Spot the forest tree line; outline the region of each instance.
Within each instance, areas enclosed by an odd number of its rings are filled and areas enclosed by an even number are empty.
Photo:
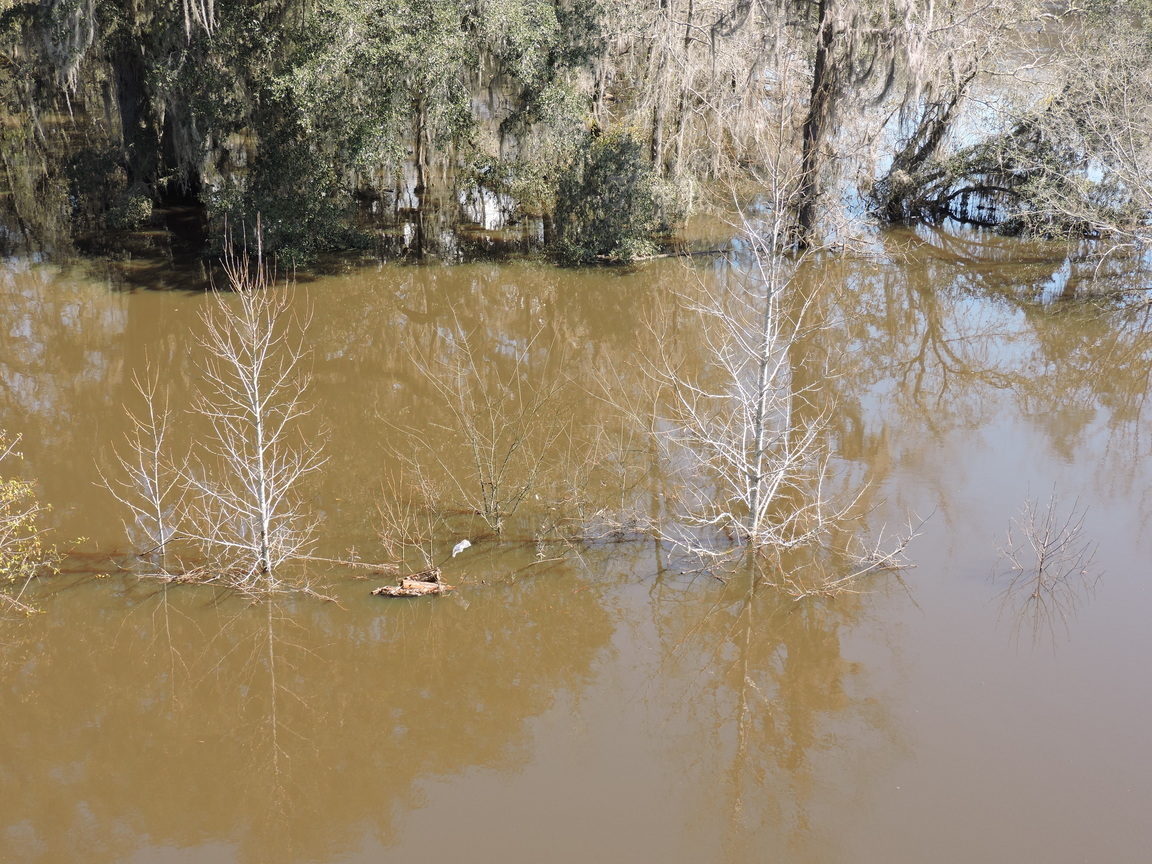
[[[762,187],[783,186],[790,244],[809,247],[849,235],[848,223],[866,213],[883,222],[958,220],[1005,230],[1109,239],[1142,250],[1152,211],[1152,22],[1148,0],[1089,0],[1077,4],[1008,0],[976,5],[956,0],[119,0],[0,0],[0,152],[7,230],[55,250],[89,233],[137,229],[155,220],[154,208],[177,201],[202,206],[214,237],[226,221],[249,224],[261,213],[269,244],[296,258],[363,244],[354,215],[364,201],[415,210],[455,206],[461,190],[483,188],[513,202],[515,212],[546,216],[556,251],[571,262],[638,257],[710,195],[755,202]]]

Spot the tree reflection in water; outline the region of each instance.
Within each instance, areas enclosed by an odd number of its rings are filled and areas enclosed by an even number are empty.
[[[762,569],[751,566],[713,593],[665,574],[653,587],[653,608],[665,662],[654,688],[679,688],[672,697],[691,718],[689,739],[668,742],[689,762],[687,769],[696,789],[709,790],[700,821],[700,830],[708,830],[712,818],[726,820],[725,859],[735,862],[764,859],[807,861],[840,860],[827,847],[831,835],[821,824],[832,810],[863,794],[883,765],[899,756],[905,744],[870,665],[846,658],[845,644],[864,628],[876,594],[841,594],[833,600],[809,597],[798,600],[774,588]],[[885,654],[882,665],[891,668],[900,658]]]
[[[1129,467],[1132,454],[1148,452],[1144,416],[1152,375],[1152,306],[1119,300],[1116,274],[1102,273],[1064,244],[920,230],[884,234],[885,252],[903,266],[886,268],[848,262],[844,266],[845,291],[839,308],[847,354],[843,375],[830,383],[847,442],[852,429],[871,430],[852,448],[866,458],[880,478],[904,469],[933,485],[938,508],[949,522],[960,506],[945,473],[927,468],[951,446],[956,430],[986,428],[990,452],[998,450],[998,425],[1005,416],[1021,416],[1042,433],[1054,465],[1081,466],[1055,479],[1054,494],[1066,502],[1091,493],[1106,499],[1127,497],[1145,481]],[[990,551],[1003,542],[1003,529],[1025,501],[1009,500],[986,542]],[[1058,630],[1064,620],[1059,609],[1049,609]],[[1076,606],[1091,600],[1091,592],[1079,590]]]
[[[6,747],[0,792],[8,803],[0,840],[0,858],[11,860],[118,862],[163,846],[194,848],[209,842],[232,848],[225,860],[335,860],[363,846],[366,837],[387,848],[396,838],[395,820],[420,803],[419,781],[458,774],[474,764],[505,771],[528,759],[527,720],[546,711],[561,694],[578,692],[588,682],[592,660],[606,644],[612,629],[595,591],[574,591],[571,576],[559,571],[545,579],[476,592],[467,611],[452,602],[381,604],[360,590],[337,605],[280,598],[250,606],[196,589],[87,581],[57,593],[27,639],[37,650],[10,650],[0,681],[0,730]]]

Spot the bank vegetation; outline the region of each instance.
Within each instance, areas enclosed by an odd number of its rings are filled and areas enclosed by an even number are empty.
[[[1002,230],[1106,239],[1109,249],[1143,250],[1150,227],[1151,29],[1147,0],[1094,0],[1073,4],[1018,0],[985,4],[889,0],[332,0],[200,3],[194,0],[4,0],[0,5],[0,138],[5,207],[14,234],[45,249],[103,248],[101,238],[159,223],[179,204],[203,213],[209,237],[262,213],[270,246],[295,259],[376,243],[381,213],[406,224],[403,241],[410,252],[436,251],[446,225],[510,226],[540,217],[550,246],[561,259],[582,264],[650,255],[689,212],[736,189],[750,203],[766,183],[762,144],[766,128],[781,129],[789,162],[789,237],[800,248],[848,238],[867,213],[880,223],[955,220]]]

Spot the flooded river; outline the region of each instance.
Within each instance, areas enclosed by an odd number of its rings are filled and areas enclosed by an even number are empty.
[[[677,293],[725,283],[741,265],[726,258],[652,261],[629,270],[561,270],[533,262],[417,266],[388,263],[298,280],[293,295],[313,371],[302,438],[322,444],[327,463],[305,479],[299,506],[318,520],[315,556],[305,574],[318,593],[251,602],[207,586],[169,585],[132,576],[128,516],[105,487],[140,401],[131,381],[154,374],[168,387],[177,446],[205,434],[204,420],[187,411],[199,373],[203,292],[166,288],[147,270],[109,277],[10,259],[0,270],[0,427],[24,434],[20,467],[51,506],[52,540],[71,552],[60,574],[27,589],[42,614],[0,618],[0,860],[18,862],[644,862],[813,862],[842,864],[1145,861],[1152,846],[1151,709],[1152,426],[1145,410],[1152,383],[1150,307],[1081,298],[1084,277],[1063,246],[927,233],[888,234],[870,257],[805,270],[818,323],[799,349],[790,380],[808,382],[826,421],[830,494],[857,502],[842,532],[862,548],[895,543],[915,526],[903,571],[866,576],[845,593],[800,598],[737,570],[721,579],[697,571],[641,529],[684,495],[653,463],[636,421],[652,394],[651,360],[675,350],[679,368],[710,369],[708,334]],[[520,430],[506,488],[527,490],[496,532],[484,509],[451,387],[464,375],[475,379],[492,436]],[[396,574],[318,559],[391,563],[411,569],[438,562],[455,593],[407,601],[369,596]],[[1012,583],[1036,561],[1027,543],[1040,540],[1056,583]],[[400,508],[418,489],[435,508]]]

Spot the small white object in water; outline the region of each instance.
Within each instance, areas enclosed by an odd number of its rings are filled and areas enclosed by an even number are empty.
[[[468,539],[464,539],[454,546],[452,552],[452,557],[454,558],[460,553],[471,547],[472,545]]]

